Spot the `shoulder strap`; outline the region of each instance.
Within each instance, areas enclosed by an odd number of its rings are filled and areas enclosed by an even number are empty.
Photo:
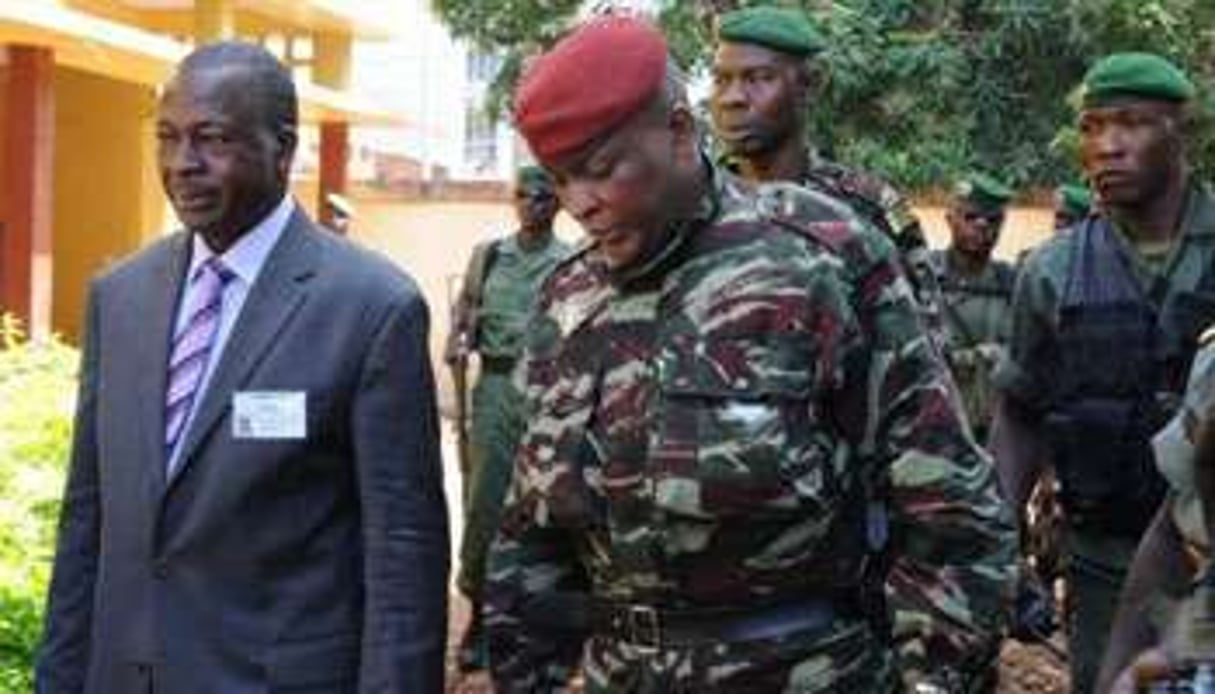
[[[469,284],[467,291],[470,301],[470,306],[475,310],[479,309],[484,292],[484,284],[490,270],[498,252],[501,239],[494,239],[477,246],[474,250],[473,257],[470,263],[470,272],[466,280]]]
[[[1129,259],[1118,246],[1107,220],[1099,216],[1090,216],[1069,234],[1071,249],[1070,267],[1062,299],[1063,306],[1075,305],[1081,302],[1105,303],[1128,301],[1144,301],[1159,307],[1159,299],[1151,296],[1139,283],[1134,276]]]
[[[996,285],[1000,294],[1010,300],[1013,292],[1016,280],[1017,272],[1014,266],[1002,261],[994,261],[995,277],[996,281]]]

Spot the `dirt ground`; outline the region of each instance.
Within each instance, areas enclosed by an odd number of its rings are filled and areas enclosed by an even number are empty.
[[[473,245],[481,241],[511,230],[512,212],[506,204],[459,202],[407,204],[395,200],[355,199],[357,215],[353,235],[366,245],[378,249],[406,268],[417,280],[431,307],[431,346],[436,364],[448,326],[449,308]],[[1061,694],[1068,690],[1065,663],[1061,657],[1061,638],[1058,634],[1053,648],[1008,642],[1002,653],[999,693],[1004,694]],[[1018,208],[1011,210],[996,255],[1008,259],[1044,238],[1051,226],[1051,210],[1039,208]],[[453,550],[460,533],[459,481],[451,442],[447,441],[445,448],[448,499],[451,506]],[[918,210],[933,247],[944,246],[948,237],[941,208],[930,207]],[[483,676],[461,679],[452,674],[450,691],[462,694],[489,694],[493,690]],[[467,603],[453,589],[450,625],[452,647],[467,618]],[[437,369],[442,409],[449,410],[450,381],[445,369]],[[579,236],[575,224],[565,216],[558,219],[558,234],[572,240]],[[445,439],[451,434],[445,425]]]

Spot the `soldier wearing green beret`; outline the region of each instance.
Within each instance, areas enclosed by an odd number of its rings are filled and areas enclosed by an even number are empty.
[[[1059,479],[1066,522],[1069,648],[1074,691],[1092,692],[1119,594],[1141,535],[1163,533],[1157,511],[1167,487],[1153,460],[1150,438],[1175,411],[1200,331],[1215,319],[1215,200],[1185,162],[1187,109],[1196,91],[1184,73],[1164,58],[1146,53],[1121,53],[1101,59],[1084,75],[1078,118],[1082,169],[1095,192],[1097,210],[1067,232],[1053,237],[1027,258],[1014,293],[1012,334],[1007,355],[995,374],[1001,397],[991,439],[1007,495],[1021,509],[1044,466],[1052,465]],[[1114,638],[1108,654],[1117,663],[1125,662],[1134,643]],[[1130,586],[1162,585],[1163,578],[1149,574],[1165,565],[1148,561],[1147,577],[1131,577]]]
[[[932,252],[931,260],[942,295],[948,357],[973,429],[980,442],[986,441],[995,397],[989,375],[1003,353],[1011,327],[1010,311],[1015,272],[1011,264],[991,257],[1005,220],[1006,208],[1014,194],[1011,189],[988,175],[976,173],[957,182],[946,213],[951,239],[949,248]]]
[[[467,396],[463,387],[469,355],[479,356],[479,376],[471,394],[471,422],[457,422],[467,432],[461,464],[464,481],[464,525],[457,587],[471,602],[470,619],[457,654],[459,668],[464,672],[482,669],[487,665],[481,615],[486,558],[509,482],[513,455],[519,427],[521,398],[510,377],[522,348],[524,327],[541,282],[571,247],[554,236],[553,223],[558,207],[552,180],[540,166],[524,166],[517,172],[513,188],[514,207],[519,227],[513,234],[480,244],[473,251],[454,310],[445,355],[462,402]],[[456,409],[463,421],[464,406]]]
[[[730,166],[742,177],[757,181],[793,181],[843,201],[892,240],[900,252],[900,262],[913,287],[925,322],[938,347],[943,343],[941,297],[933,272],[923,231],[907,200],[887,182],[872,174],[851,169],[823,158],[807,139],[807,111],[823,77],[813,58],[827,48],[826,38],[805,13],[798,9],[769,6],[755,6],[723,14],[718,20],[717,43],[712,70],[711,114],[716,135],[727,152]]]

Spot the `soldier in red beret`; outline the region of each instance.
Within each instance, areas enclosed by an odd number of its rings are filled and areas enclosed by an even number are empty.
[[[590,236],[585,245],[556,267],[543,286],[526,340],[522,376],[529,418],[516,455],[512,486],[491,556],[486,596],[491,668],[499,692],[559,691],[580,661],[591,692],[713,691],[962,691],[999,633],[1000,604],[1011,576],[1015,532],[995,486],[994,469],[966,431],[943,363],[925,335],[893,245],[840,202],[786,183],[746,185],[708,162],[700,148],[698,128],[661,34],[642,21],[614,16],[583,25],[535,62],[518,87],[514,111],[520,132],[554,178],[560,201]],[[570,624],[567,597],[589,595],[586,624]]]

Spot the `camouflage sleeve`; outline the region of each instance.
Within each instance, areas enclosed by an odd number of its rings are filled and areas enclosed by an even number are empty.
[[[485,620],[492,678],[498,692],[549,692],[564,691],[580,660],[585,633],[586,606],[578,601],[588,593],[583,574],[571,560],[574,555],[567,536],[558,529],[538,527],[520,516],[517,486],[509,494],[507,516],[490,551],[485,603]]]
[[[555,367],[549,354],[556,328],[548,312],[549,304],[543,293],[530,319],[526,346],[513,379],[526,397],[522,416],[511,423],[522,431],[511,482],[497,536],[490,550],[485,597],[485,624],[488,637],[491,672],[497,692],[541,692],[564,691],[580,659],[586,632],[588,583],[570,534],[555,518],[549,500],[560,493],[553,488],[569,482],[571,470],[552,465],[555,432],[563,430],[555,417],[546,417],[543,402],[550,399],[555,383]]]
[[[998,492],[993,461],[974,443],[958,407],[946,367],[921,328],[907,283],[897,268],[893,249],[885,239],[875,233],[860,235],[856,255],[847,262],[856,273],[853,304],[866,340],[857,348],[868,352],[854,376],[866,383],[864,407],[853,410],[867,413],[859,449],[885,468],[891,533],[887,586],[894,638],[908,685],[924,677],[947,682],[973,675],[989,665],[1001,639],[1002,617],[1011,591],[1016,543],[1015,525]]]

